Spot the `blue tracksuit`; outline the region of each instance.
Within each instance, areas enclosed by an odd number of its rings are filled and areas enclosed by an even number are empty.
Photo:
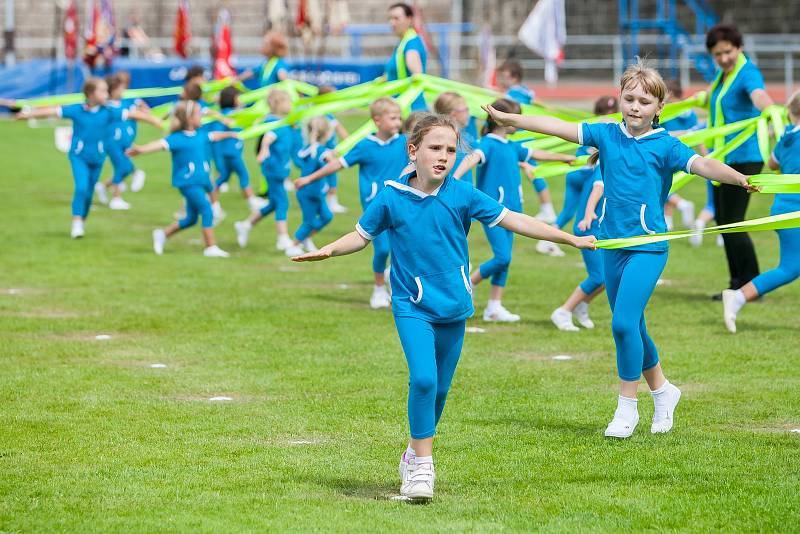
[[[424,439],[434,435],[461,351],[466,319],[474,313],[471,295],[472,290],[467,271],[469,263],[467,238],[472,218],[493,226],[502,221],[508,210],[467,182],[446,178],[441,187],[429,195],[409,185],[415,173],[386,182],[386,186],[366,208],[355,229],[366,239],[372,240],[383,232],[390,234],[392,266],[391,272],[392,310],[409,369],[408,414],[411,438]]]
[[[797,279],[800,275],[800,227],[791,229],[777,230],[780,246],[780,259],[779,264],[776,268],[760,274],[752,280],[760,296]],[[795,174],[800,173],[800,126],[796,126],[787,131],[777,144],[771,157],[780,165],[781,172],[788,174]],[[800,194],[776,194],[770,214],[775,215],[787,213],[800,210]]]
[[[83,104],[74,104],[58,108],[58,113],[60,117],[71,120],[73,124],[73,132],[69,158],[72,169],[75,186],[72,203],[72,216],[86,219],[90,209],[95,185],[99,179],[106,156],[105,142],[110,125],[127,119],[127,110],[120,107],[108,106],[99,106],[91,108]]]
[[[244,190],[250,187],[250,181],[249,172],[245,164],[242,153],[244,144],[242,139],[230,138],[225,139],[213,144],[215,148],[217,166],[220,174],[215,184],[217,188],[221,185],[229,180],[232,173],[236,173],[239,179],[240,189]],[[243,129],[236,127],[228,127],[224,124],[217,121],[217,131],[240,131]],[[228,115],[233,112],[236,108],[229,108],[222,111],[223,115]]]
[[[178,222],[181,229],[193,226],[197,221],[199,215],[202,219],[202,228],[209,228],[213,227],[213,217],[211,205],[206,194],[211,192],[211,187],[209,175],[210,168],[207,158],[207,147],[210,140],[207,133],[196,131],[179,131],[171,134],[162,140],[165,149],[171,151],[172,161],[172,186],[177,188],[185,198],[186,204],[186,217]]]
[[[518,163],[530,159],[530,150],[494,134],[488,134],[481,139],[475,151],[481,158],[477,171],[477,188],[504,206],[513,211],[522,212],[522,191]],[[513,233],[503,228],[484,224],[484,230],[495,257],[478,267],[482,278],[491,278],[491,284],[497,286],[505,286],[512,255],[513,241]]]
[[[310,183],[297,191],[296,196],[302,212],[303,220],[295,235],[297,241],[302,241],[308,237],[314,232],[318,232],[330,222],[333,217],[325,199],[325,194],[328,187],[324,179]],[[327,147],[316,144],[303,147],[298,156],[302,162],[301,175],[306,176],[325,166],[326,162],[322,157]]]
[[[121,120],[110,125],[106,142],[106,147],[113,169],[112,183],[119,184],[135,170],[135,166],[132,161],[124,152],[133,144],[137,134],[137,125],[136,121],[128,119],[129,120]],[[136,101],[132,99],[123,99],[122,101],[109,104],[116,107],[128,110],[134,109],[136,105]]]
[[[275,211],[275,221],[286,221],[288,216],[289,199],[284,186],[284,180],[290,175],[290,162],[292,158],[291,153],[295,143],[293,130],[291,126],[285,125],[268,132],[265,136],[275,135],[275,139],[269,146],[270,155],[261,164],[261,171],[267,182],[268,204],[259,211],[262,216],[266,216]],[[263,122],[270,122],[280,120],[279,118],[269,115]]]
[[[597,147],[600,152],[600,168],[604,183],[603,217],[599,227],[601,238],[621,238],[667,231],[663,211],[672,179],[672,175],[680,169],[690,173],[693,160],[700,156],[661,127],[634,138],[622,123],[581,124],[578,144]],[[661,242],[618,250],[603,250],[603,267],[607,294],[612,312],[612,330],[617,350],[617,365],[620,378],[627,381],[639,380],[642,371],[652,368],[658,363],[658,355],[655,345],[645,329],[644,310],[667,260],[668,243]]]
[[[382,189],[385,180],[393,180],[399,177],[408,162],[405,136],[401,134],[396,134],[385,142],[373,134],[357,143],[352,150],[340,158],[340,163],[346,168],[355,165],[359,165],[359,190],[362,207],[365,211],[370,203]],[[373,240],[373,273],[381,273],[385,271],[390,250],[388,235],[382,235]]]

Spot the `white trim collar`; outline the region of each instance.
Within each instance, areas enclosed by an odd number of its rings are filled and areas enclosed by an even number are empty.
[[[791,129],[791,133],[795,133],[799,131],[800,131],[800,124],[797,125],[796,125]]]
[[[505,144],[509,142],[509,140],[498,135],[493,133],[490,133],[486,135],[486,136],[497,140]]]
[[[188,136],[193,136],[197,134],[197,130],[182,130],[181,132]]]
[[[654,134],[665,131],[664,128],[659,127],[651,130],[645,133],[638,136],[634,136],[629,133],[624,122],[624,121],[619,123],[620,128],[626,137],[635,139],[636,141]]]
[[[395,133],[393,136],[386,140],[382,140],[374,134],[367,135],[367,138],[373,141],[382,146],[388,145],[389,144],[400,136],[400,133]]]
[[[421,198],[426,198],[430,196],[437,196],[445,182],[446,178],[445,179],[440,186],[436,188],[433,192],[427,193],[411,186],[394,180],[388,180],[384,182],[384,186],[392,187],[399,190],[411,193]],[[415,171],[407,175],[409,179],[417,175]]]

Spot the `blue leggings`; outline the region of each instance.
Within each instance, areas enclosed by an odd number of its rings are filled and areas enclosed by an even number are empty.
[[[509,267],[512,257],[512,253],[514,233],[499,226],[490,227],[486,224],[483,224],[483,228],[493,252],[494,257],[480,266],[479,271],[483,279],[491,277],[491,284],[496,286],[505,287],[507,279]]]
[[[336,188],[338,185],[338,173],[331,173],[326,179],[327,185],[331,188]]]
[[[72,215],[75,217],[87,218],[90,210],[94,192],[94,188],[100,177],[104,161],[97,164],[90,164],[80,157],[72,156],[69,158],[72,170],[74,182],[74,190],[72,204]]]
[[[308,237],[314,232],[318,232],[323,228],[332,220],[333,216],[327,205],[324,193],[312,195],[304,194],[304,189],[300,189],[297,194],[297,199],[301,209],[303,220],[294,237],[299,241],[302,241]]]
[[[797,279],[800,275],[800,228],[777,230],[780,246],[780,259],[779,264],[776,268],[760,274],[752,280],[759,294],[763,295],[772,291]]]
[[[239,179],[240,189],[247,189],[250,185],[250,179],[248,170],[240,153],[232,155],[222,155],[217,159],[218,169],[220,174],[215,184],[217,188],[230,179],[232,173],[236,173]]]
[[[465,330],[466,320],[450,323],[432,323],[419,318],[394,316],[395,323],[407,361],[409,372],[408,415],[411,437],[415,439],[425,439],[433,436],[443,411],[448,391],[461,353]]]
[[[545,179],[541,178],[534,178],[532,182],[532,184],[534,188],[537,193],[540,193],[545,190],[548,189],[548,185]]]
[[[589,295],[604,285],[603,260],[601,252],[596,250],[590,250],[582,249],[581,253],[587,272],[587,278],[580,283],[579,287],[585,294]]]
[[[131,159],[125,153],[126,147],[120,143],[111,141],[106,143],[107,152],[113,168],[113,173],[112,184],[119,184],[132,173],[134,172],[135,167]]]
[[[581,200],[581,194],[586,178],[586,172],[592,172],[591,169],[581,169],[568,173],[566,177],[565,194],[563,207],[556,220],[556,226],[563,229],[576,214]],[[577,216],[582,219],[582,213]]]
[[[602,251],[605,282],[607,295],[612,313],[612,331],[615,342],[618,372],[620,379],[627,381],[635,381],[639,379],[642,371],[646,371],[659,363],[657,348],[647,332],[644,315],[645,308],[667,261],[668,253],[656,251],[634,251],[619,249]]]
[[[180,188],[180,192],[185,197],[186,216],[178,222],[180,230],[193,226],[197,221],[199,215],[202,220],[202,228],[207,229],[213,227],[213,217],[212,208],[207,196],[206,189],[198,185],[192,185]]]
[[[267,178],[268,190],[268,204],[261,209],[260,213],[262,217],[271,214],[274,210],[276,222],[281,221],[286,221],[287,219],[289,204],[289,198],[283,184],[284,178]]]

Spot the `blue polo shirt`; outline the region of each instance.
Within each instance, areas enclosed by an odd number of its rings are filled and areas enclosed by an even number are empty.
[[[800,174],[800,125],[796,125],[791,129],[786,131],[777,144],[772,154],[772,158],[779,164],[781,172],[785,174]],[[800,194],[794,193],[785,193],[781,194],[776,194],[771,210],[771,215],[787,213],[800,210]]]
[[[84,104],[73,104],[58,108],[58,115],[63,118],[72,120],[73,126],[72,142],[69,153],[70,157],[78,157],[93,165],[98,165],[103,163],[106,157],[105,142],[111,125],[127,119],[127,110],[117,106],[98,106],[90,108]]]
[[[741,70],[722,100],[722,113],[727,124],[759,116],[761,113],[751,100],[750,95],[755,89],[765,89],[763,77],[756,65],[749,60]],[[738,163],[761,162],[762,158],[758,146],[757,137],[754,133],[746,142],[726,156],[725,163]],[[723,84],[719,83],[709,98],[710,119],[709,124],[713,126],[716,113],[716,103]],[[736,132],[725,137],[725,141],[728,142],[741,132]]]
[[[506,93],[506,97],[519,103],[525,105],[533,104],[535,96],[533,92],[526,85],[516,84],[518,85],[511,86]]]
[[[108,141],[116,143],[123,148],[127,148],[131,146],[136,137],[138,129],[137,121],[130,119],[115,122],[110,125],[108,135]],[[109,101],[109,106],[123,109],[129,112],[135,109],[137,104],[138,99],[123,99],[120,101]]]
[[[384,231],[388,231],[391,250],[392,311],[397,316],[414,317],[437,323],[459,322],[473,314],[472,289],[469,277],[469,255],[467,239],[472,218],[492,226],[501,222],[508,210],[467,182],[447,177],[439,188],[429,195],[410,186],[408,181],[416,174],[412,173],[396,180],[386,180],[386,186],[368,206],[355,228],[366,239],[371,240]]]
[[[314,144],[305,146],[296,154],[300,163],[300,170],[301,176],[307,176],[318,170],[325,166],[327,162],[323,157],[327,149],[324,145]],[[325,189],[327,184],[325,180],[321,179],[310,183],[297,191],[299,196],[302,193],[311,196],[321,195]]]
[[[209,183],[209,166],[206,156],[207,147],[210,141],[209,133],[198,130],[191,131],[180,131],[172,133],[161,141],[165,149],[171,151],[172,163],[172,186],[179,189],[190,186],[199,186],[206,187]]]
[[[519,162],[529,161],[532,151],[518,143],[511,142],[507,139],[493,134],[488,134],[479,141],[475,151],[480,157],[477,172],[476,187],[512,211],[522,212],[522,190],[520,178]]]
[[[699,156],[689,147],[662,128],[657,128],[637,137],[632,136],[622,123],[583,123],[579,130],[579,144],[597,147],[600,153],[599,167],[603,177],[605,198],[603,205],[604,218],[600,226],[600,233],[603,238],[624,238],[667,231],[663,210],[675,172],[682,170],[690,173],[693,160]],[[628,250],[663,251],[668,249],[667,241],[628,248]]]
[[[376,197],[386,180],[393,180],[399,177],[405,167],[409,163],[406,145],[406,137],[402,134],[396,134],[385,142],[373,134],[360,141],[346,154],[340,158],[340,163],[346,168],[356,165],[359,165],[359,189],[362,206],[364,206]]]
[[[680,131],[687,131],[696,128],[698,124],[698,119],[694,110],[688,110],[683,113],[671,119],[660,124],[660,126],[669,132]]]
[[[234,157],[241,154],[244,145],[243,140],[236,138],[227,138],[215,143],[221,155],[229,157]],[[231,131],[238,132],[242,131],[242,128],[234,126],[230,128],[220,121],[215,121],[217,125],[215,131],[219,131],[226,132]],[[221,114],[226,116],[236,111],[236,108],[227,108],[221,110]]]
[[[270,155],[261,164],[261,169],[262,173],[267,179],[282,180],[288,177],[290,173],[291,152],[294,146],[295,140],[293,129],[290,125],[285,125],[266,133],[265,136],[274,135],[276,139],[269,145]],[[269,114],[265,119],[263,123],[267,123],[281,120],[281,118]]]

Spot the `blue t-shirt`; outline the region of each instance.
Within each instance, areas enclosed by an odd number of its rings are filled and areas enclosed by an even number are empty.
[[[354,148],[339,159],[344,168],[359,165],[359,188],[361,201],[363,207],[377,196],[386,180],[394,180],[398,178],[409,161],[407,153],[405,134],[397,134],[385,141],[372,134],[355,144]]]
[[[355,228],[365,239],[372,240],[382,232],[388,231],[391,250],[391,263],[392,309],[395,316],[415,317],[438,323],[447,323],[463,320],[473,314],[472,289],[469,277],[469,256],[467,237],[473,218],[491,226],[499,224],[509,211],[467,182],[447,177],[440,188],[430,195],[410,186],[408,181],[416,174],[412,173],[396,180],[387,180],[386,186],[368,206]]]
[[[407,42],[402,53],[405,54],[410,51],[417,51],[421,60],[423,74],[427,72],[427,52],[425,48],[424,43],[419,35]],[[396,60],[396,56],[400,43],[397,44],[385,66],[385,72],[387,81],[397,80],[398,76]],[[422,94],[420,94],[411,105],[411,111],[419,111],[428,109]]]
[[[602,238],[624,238],[667,231],[663,211],[674,173],[681,170],[691,173],[691,163],[698,156],[693,150],[661,128],[657,128],[637,137],[632,136],[622,123],[583,123],[579,130],[579,144],[597,147],[601,156],[599,165],[605,186],[603,208],[604,217],[600,227]],[[668,247],[666,241],[629,248],[628,250],[665,251]]]
[[[302,165],[302,163],[298,156],[299,151],[303,148],[305,144],[302,127],[298,124],[296,124],[291,127],[292,133],[292,140],[291,159],[293,164],[299,169]]]
[[[722,113],[727,124],[759,116],[761,112],[755,106],[750,97],[752,91],[765,88],[763,77],[760,71],[749,59],[741,70],[722,100]],[[755,133],[749,139],[725,157],[725,163],[735,163],[761,162],[762,158]],[[716,102],[723,85],[721,81],[709,97],[710,118],[709,124],[713,126],[716,113]],[[725,141],[728,142],[741,132],[736,132],[725,137]]]
[[[522,190],[520,178],[519,162],[529,161],[532,150],[491,133],[481,138],[475,150],[480,157],[477,172],[476,187],[512,211],[522,212]]]
[[[90,108],[83,104],[73,104],[59,108],[58,115],[63,118],[72,120],[73,126],[72,140],[69,155],[73,157],[79,157],[89,163],[95,165],[104,163],[106,154],[104,143],[108,135],[109,127],[113,124],[127,119],[127,110],[116,106],[98,106]]]
[[[603,202],[602,197],[595,207],[594,211],[598,218],[592,221],[590,228],[585,231],[579,229],[578,224],[584,217],[588,201],[595,184],[599,183],[603,185],[603,179],[599,164],[588,168],[583,174],[585,179],[582,187],[575,219],[573,226],[573,233],[576,235],[597,235],[599,232],[599,218],[603,215],[601,209]]]
[[[171,151],[172,163],[172,186],[180,189],[189,186],[199,186],[206,187],[209,183],[209,166],[206,156],[207,147],[210,141],[209,134],[198,130],[194,131],[179,131],[171,134],[162,140],[165,149]]]
[[[669,132],[680,131],[688,131],[696,128],[698,124],[698,119],[694,110],[688,110],[683,113],[671,119],[660,124],[660,126]]]
[[[243,140],[238,138],[226,138],[213,144],[218,150],[221,155],[229,157],[234,157],[241,154],[244,146]],[[213,121],[216,125],[213,131],[217,131],[226,132],[231,131],[238,132],[242,131],[242,128],[236,126],[230,127],[219,121]],[[226,116],[236,111],[236,108],[227,108],[221,110],[221,114]]]
[[[269,146],[269,156],[261,164],[261,170],[263,175],[269,179],[278,179],[282,180],[288,177],[290,173],[291,154],[295,141],[293,129],[290,125],[285,125],[266,133],[265,136],[269,136],[271,133],[275,135],[275,139]],[[278,117],[270,115],[265,118],[264,123],[282,120]]]
[[[781,172],[785,174],[800,174],[800,124],[791,129],[787,130],[778,142],[772,154],[772,158],[779,164]],[[794,193],[785,193],[781,194],[776,194],[771,210],[771,215],[776,215],[800,210],[800,194]]]
[[[529,105],[533,103],[535,97],[533,92],[526,85],[517,84],[509,88],[505,96],[510,99],[524,105]]]
[[[125,149],[131,146],[136,137],[138,129],[137,121],[130,119],[113,122],[110,126],[108,133],[107,142],[115,143]],[[114,107],[118,107],[130,111],[135,109],[137,104],[137,99],[123,99],[120,101],[109,101],[109,106]]]
[[[301,176],[307,176],[324,167],[327,163],[323,156],[327,150],[326,146],[317,144],[305,145],[297,154]],[[297,195],[317,196],[322,194],[326,188],[326,181],[322,179],[310,183],[297,191]]]
[[[276,83],[280,81],[278,76],[280,72],[288,74],[288,64],[281,58],[277,58],[274,68],[271,72],[264,73],[270,59],[264,61],[253,71],[254,77],[258,82],[259,87],[262,87]]]

